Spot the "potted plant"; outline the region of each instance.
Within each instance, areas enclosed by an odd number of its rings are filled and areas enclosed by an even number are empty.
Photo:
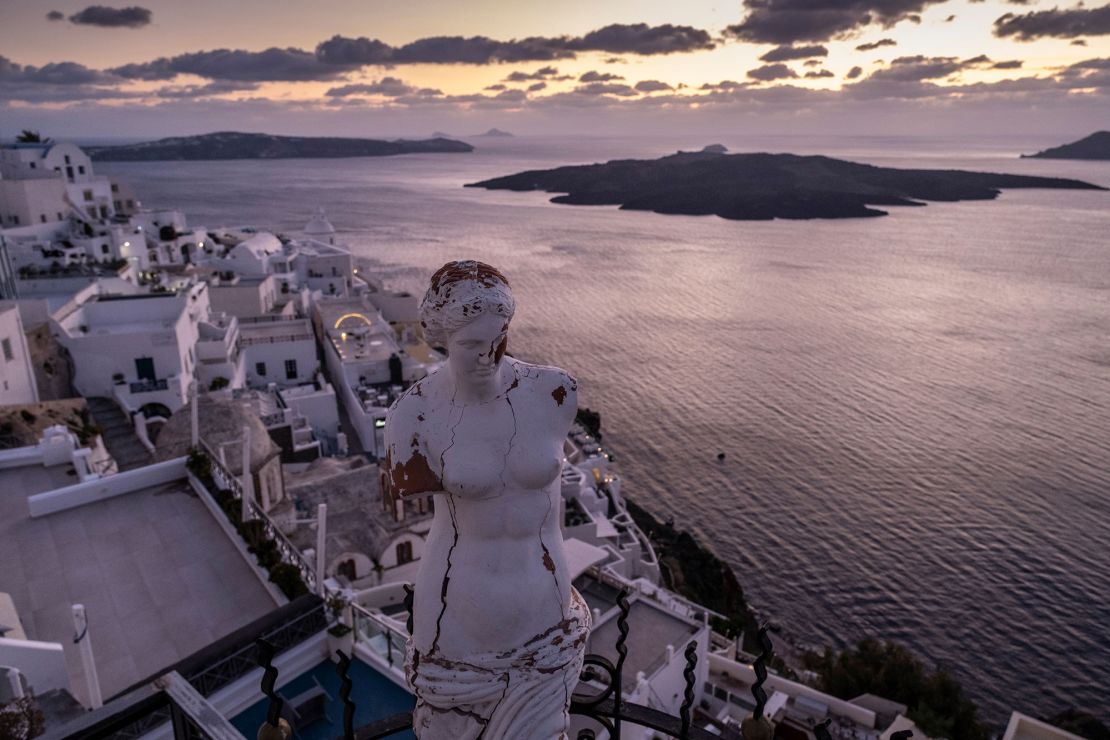
[[[331,659],[336,660],[336,650],[341,650],[350,657],[353,650],[353,628],[347,623],[350,619],[350,602],[342,592],[336,591],[329,594],[325,602],[325,607],[329,615],[331,623],[327,630],[328,652]]]

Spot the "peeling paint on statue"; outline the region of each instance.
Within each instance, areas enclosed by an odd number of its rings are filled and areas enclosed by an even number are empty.
[[[448,363],[398,399],[387,416],[385,482],[390,498],[431,492],[436,496],[435,514],[415,586],[412,635],[408,647],[406,673],[417,699],[413,729],[421,740],[566,737],[569,697],[577,683],[591,619],[585,602],[571,586],[558,518],[563,441],[577,409],[576,381],[563,370],[523,363],[506,355],[508,327],[516,306],[507,281],[496,269],[475,261],[450,262],[434,274],[421,306],[421,322],[430,345],[448,348]]]

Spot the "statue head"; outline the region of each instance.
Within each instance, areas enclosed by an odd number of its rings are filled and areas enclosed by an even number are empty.
[[[507,344],[507,330],[515,310],[515,302],[507,280],[496,268],[474,260],[450,261],[434,273],[420,307],[421,324],[429,345],[447,348],[451,371],[458,377],[482,377],[495,371],[505,352]]]

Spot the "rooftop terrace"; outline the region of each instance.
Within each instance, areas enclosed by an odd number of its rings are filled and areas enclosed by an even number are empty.
[[[216,521],[184,481],[146,488],[124,495],[37,518],[28,516],[27,496],[75,483],[64,467],[28,466],[0,472],[0,591],[11,593],[28,639],[62,643],[64,647],[68,673],[78,699],[86,701],[84,673],[73,638],[72,603],[85,604],[90,624],[89,631],[103,696],[107,698],[276,608],[273,599],[243,560]]]

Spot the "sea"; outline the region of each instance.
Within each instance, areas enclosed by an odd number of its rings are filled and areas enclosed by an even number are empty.
[[[1110,163],[1018,158],[1080,136],[753,136],[739,131],[718,136],[474,138],[475,152],[374,158],[97,164],[97,171],[129,180],[147,206],[182,208],[193,225],[248,225],[294,235],[320,206],[365,267],[394,287],[422,294],[431,272],[449,259],[476,258],[499,267],[513,284],[518,306],[510,334],[510,353],[528,361],[562,366],[578,378],[581,404],[601,412],[605,445],[616,455],[625,495],[695,535],[732,566],[750,602],[794,644],[845,647],[866,636],[896,641],[932,665],[948,667],[990,722],[1002,726],[1012,709],[1042,717],[1075,706],[1110,720],[1110,191],[1011,189],[992,200],[893,207],[879,218],[750,222],[551,204],[551,195],[463,188],[468,183],[530,169],[658,156],[720,143],[733,152],[820,154],[882,166],[998,172],[1075,178],[1110,188]]]

